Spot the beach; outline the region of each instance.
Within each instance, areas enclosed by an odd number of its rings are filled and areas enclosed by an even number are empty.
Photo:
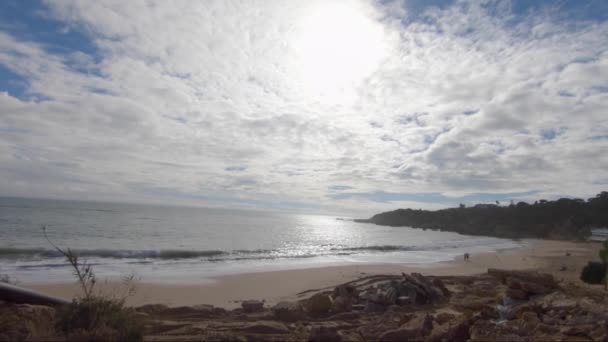
[[[135,294],[127,299],[128,305],[137,306],[148,304],[163,304],[174,307],[208,304],[229,309],[239,307],[244,300],[263,300],[269,305],[286,300],[297,300],[306,295],[305,291],[316,289],[330,288],[339,284],[366,276],[380,274],[394,274],[418,272],[424,275],[450,276],[471,275],[485,273],[488,268],[495,268],[517,270],[533,269],[552,274],[557,279],[574,281],[578,279],[582,267],[589,261],[598,259],[599,242],[577,242],[531,239],[522,241],[524,247],[488,253],[473,254],[468,262],[459,257],[451,261],[421,265],[396,263],[362,264],[265,272],[235,274],[215,277],[212,282],[200,284],[181,284],[178,278],[173,284],[137,281]],[[20,284],[26,287],[51,295],[69,298],[79,295],[80,289],[76,283],[49,283],[45,284]],[[101,280],[96,288],[103,293],[119,296],[126,291],[120,282],[109,282]]]

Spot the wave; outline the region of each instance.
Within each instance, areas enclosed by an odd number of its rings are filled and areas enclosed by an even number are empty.
[[[367,253],[384,253],[426,251],[432,251],[479,246],[481,241],[463,241],[459,243],[436,245],[411,246],[391,245],[379,245],[350,247],[329,244],[320,246],[314,250],[307,249],[303,250],[291,249],[263,249],[227,251],[217,250],[131,250],[96,249],[72,250],[79,256],[87,258],[126,259],[125,262],[137,262],[154,260],[203,259],[209,262],[275,259],[286,258],[290,259],[299,258],[309,258],[319,256],[344,256]],[[62,254],[56,250],[37,248],[0,248],[0,259],[34,259],[63,258]]]
[[[121,250],[99,249],[91,249],[87,250],[74,250],[72,251],[79,256],[84,257],[116,258],[117,259],[180,259],[210,257],[214,257],[231,254],[229,252],[214,250],[203,250],[199,251],[189,250]],[[0,248],[0,258],[55,258],[64,257],[59,251],[39,248]]]

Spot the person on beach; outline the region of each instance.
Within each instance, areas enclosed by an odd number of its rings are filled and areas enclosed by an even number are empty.
[[[468,252],[467,251],[464,255],[464,259],[465,261],[469,261],[470,256]]]

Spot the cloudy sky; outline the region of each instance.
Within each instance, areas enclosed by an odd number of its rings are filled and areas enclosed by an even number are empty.
[[[537,1],[309,0],[176,1],[112,0],[4,0],[0,2],[0,196],[37,197],[264,208],[364,215],[400,207],[437,208],[463,203],[518,200],[550,199],[562,196],[589,197],[608,187],[608,4],[605,0]]]

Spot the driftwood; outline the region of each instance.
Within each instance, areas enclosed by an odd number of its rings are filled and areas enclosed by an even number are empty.
[[[50,296],[39,292],[28,289],[5,283],[0,282],[0,300],[11,303],[22,304],[47,305],[53,306],[70,304],[70,301],[62,298]]]

